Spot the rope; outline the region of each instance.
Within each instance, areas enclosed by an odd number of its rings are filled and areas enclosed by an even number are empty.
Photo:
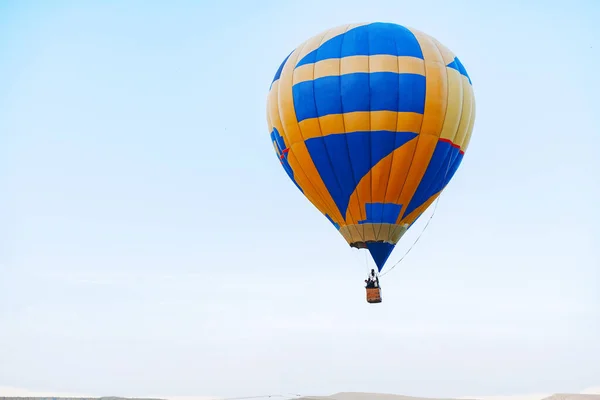
[[[387,274],[403,261],[404,259],[416,244],[424,233],[434,216],[438,206],[439,201],[441,197],[442,193],[440,193],[440,194],[436,200],[434,208],[432,214],[421,232],[414,242],[408,249],[406,252],[393,266],[379,276],[381,277],[385,276]]]
[[[424,233],[435,214],[441,197],[445,187],[443,187],[437,199],[436,200],[434,208],[432,214],[421,232],[414,242],[409,248],[403,256],[389,269],[380,275],[380,278],[384,276],[396,267],[408,254],[416,244]],[[451,165],[454,160],[452,157],[449,157],[448,162],[444,176],[445,177],[447,176],[450,169]]]

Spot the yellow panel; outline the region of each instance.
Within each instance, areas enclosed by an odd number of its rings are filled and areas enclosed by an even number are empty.
[[[350,56],[340,59],[340,75],[355,73],[369,73],[369,56]]]
[[[281,125],[281,121],[279,120],[278,101],[278,89],[279,81],[275,81],[273,85],[267,96],[267,116],[269,127],[269,134],[272,130],[275,126],[280,131]]]
[[[342,114],[333,114],[313,119],[308,119],[300,122],[301,127],[305,121],[317,120],[320,125],[321,130],[323,137],[330,134],[341,133],[345,132],[344,122],[344,118]],[[310,137],[308,135],[304,137],[307,139]]]
[[[324,214],[329,214],[336,223],[343,223],[341,219],[336,220],[335,216],[323,200],[319,193],[315,188],[307,177],[300,165],[294,153],[293,149],[288,150],[288,162],[291,168],[294,172],[294,178],[299,186],[302,188],[304,194],[315,207]]]
[[[436,46],[440,52],[441,53],[444,64],[447,65],[453,62],[455,58],[455,54],[451,51],[445,46],[433,37],[429,37]]]
[[[269,133],[272,132],[273,128],[273,124],[271,122],[271,118],[270,114],[271,110],[270,111],[271,105],[269,101],[269,98],[271,95],[270,91],[269,94],[267,96],[267,106],[265,110],[266,112],[266,120],[268,127],[268,131]]]
[[[408,175],[409,170],[413,155],[416,149],[418,137],[406,143],[392,153],[392,166],[385,198],[385,203],[395,203],[398,198],[399,198],[403,188],[404,183]]]
[[[350,112],[343,114],[345,130],[347,132],[351,132],[370,131],[370,112]]]
[[[299,83],[313,80],[314,72],[314,64],[306,64],[296,68],[294,71],[294,76],[293,81],[295,85]]]
[[[468,132],[469,127],[471,123],[472,107],[473,99],[471,86],[467,78],[461,75],[461,81],[463,89],[464,94],[463,99],[462,109],[463,111],[461,115],[460,122],[456,136],[456,143],[462,148]]]
[[[322,133],[320,119],[318,118],[311,118],[304,120],[298,124],[303,140],[307,140],[311,138],[321,137]],[[331,124],[328,124],[327,127],[332,128]]]
[[[408,73],[425,75],[424,60],[415,57],[405,56],[379,55],[373,55],[371,56],[350,56],[317,61],[316,63],[305,64],[296,68],[294,82],[297,83],[312,80],[313,72],[309,72],[314,70],[314,79],[330,76],[336,76],[353,73],[384,72]]]
[[[300,53],[300,52],[297,48],[289,57],[281,73],[278,88],[278,110],[283,130],[288,140],[288,147],[291,147],[297,143],[303,142],[302,134],[298,126],[295,110],[292,91],[293,67]]]
[[[408,112],[398,112],[397,115],[396,132],[408,132],[419,133],[420,131],[423,120],[423,115],[418,113]]]
[[[315,63],[305,64],[294,69],[294,84],[298,83],[329,76],[336,76],[353,73],[384,72],[407,73],[425,75],[424,60],[415,57],[403,56],[398,57],[389,55],[374,55],[372,56],[351,56],[322,60]]]
[[[405,56],[376,55],[369,57],[369,70],[371,73],[378,72],[390,72],[407,73],[423,75],[425,72],[423,60],[415,57]]]
[[[305,119],[299,123],[303,136],[306,140],[315,137],[321,137],[321,131],[323,135],[335,133],[348,133],[360,131],[366,131],[385,130],[401,132],[411,132],[418,133],[424,116],[421,114],[409,112],[377,111],[367,112],[354,112],[342,114],[336,114],[328,115],[316,118]],[[320,129],[315,128],[320,125]]]
[[[421,75],[425,75],[426,71],[425,68],[425,61],[415,57],[402,56],[398,57],[394,57],[398,64],[397,68],[400,73],[409,73]]]
[[[463,97],[470,97],[471,109],[465,108],[469,101],[468,99],[463,99],[461,106],[461,115],[465,113],[469,114],[468,125],[465,132],[461,129],[457,129],[454,142],[461,147],[461,151],[465,151],[468,146],[474,123],[475,115],[474,110],[475,106],[474,101],[473,89],[467,78],[463,76],[457,71],[451,68],[447,68],[448,74],[450,79],[450,74],[457,74],[460,78],[463,93]],[[447,65],[451,63],[455,60],[455,54],[434,38],[431,38],[438,48],[443,56],[444,62]],[[445,137],[443,132],[442,137]],[[448,91],[451,93],[452,89]]]
[[[447,105],[447,93],[448,89],[446,73],[446,68],[440,53],[429,37],[415,30],[415,35],[420,44],[425,59],[426,79],[426,97],[423,122],[421,127],[420,134],[439,136],[441,132]]]
[[[393,111],[371,111],[370,114],[370,125],[371,131],[378,131],[383,130],[395,132],[397,124],[398,118],[398,113]],[[364,112],[366,114],[369,112]],[[364,116],[368,118],[367,115]]]
[[[466,137],[462,147],[463,153],[468,148],[473,130],[474,126],[476,111],[476,103],[474,99],[474,96],[472,96],[473,100],[471,104],[472,106],[470,123],[468,128]],[[471,89],[472,91],[472,86]]]
[[[340,66],[341,63],[339,58],[334,59],[330,59],[321,61],[311,65],[314,70],[314,79],[316,79],[328,76],[339,76],[341,67]]]
[[[454,69],[446,68],[448,83],[448,104],[444,122],[440,138],[456,143],[456,137],[462,112],[463,100],[463,85],[460,73]]]

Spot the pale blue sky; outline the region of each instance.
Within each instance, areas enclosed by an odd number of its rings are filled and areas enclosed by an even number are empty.
[[[0,384],[46,390],[125,395],[201,395],[234,396],[281,392],[322,393],[359,390],[431,396],[573,391],[600,384],[600,211],[600,113],[600,26],[599,1],[471,1],[329,0],[240,2],[160,1],[4,1],[0,4],[0,218]],[[282,59],[303,40],[331,26],[373,19],[409,25],[433,35],[459,56],[473,80],[478,112],[472,142],[462,166],[448,188],[426,233],[403,263],[384,278],[384,303],[371,307],[364,301],[364,261],[291,183],[274,156],[265,119],[265,101],[269,84]],[[392,263],[406,251],[427,220],[421,218],[391,256]]]

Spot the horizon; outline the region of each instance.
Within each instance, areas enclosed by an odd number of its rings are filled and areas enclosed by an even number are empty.
[[[578,395],[589,395],[600,396],[600,386],[593,386],[574,393],[559,392],[555,393],[501,394],[477,396],[460,396],[452,398],[452,400],[541,400],[557,394]],[[4,387],[0,386],[0,398],[4,397],[21,398],[48,398],[77,399],[110,397],[125,398],[117,395],[88,395],[60,392],[44,392],[30,391],[25,389],[19,388]],[[127,397],[127,399],[131,399],[178,400],[229,400],[222,397],[195,395],[197,396],[141,396]],[[246,397],[238,397],[237,400],[249,399],[274,398],[282,398],[287,399],[313,397],[322,397],[327,398],[344,392],[327,394],[297,395],[290,395],[274,394],[259,396],[255,395],[250,395]],[[436,400],[442,398],[422,397],[415,395],[381,393],[376,393],[381,395],[402,396]],[[450,399],[448,396],[443,399]]]

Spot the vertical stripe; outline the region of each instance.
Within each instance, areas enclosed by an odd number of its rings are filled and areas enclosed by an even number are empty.
[[[468,129],[467,130],[467,134],[462,147],[463,152],[467,152],[466,151],[470,143],[471,138],[474,127],[476,112],[476,103],[473,95],[472,94],[473,90],[471,86],[471,95],[472,99],[471,104],[471,117]]]
[[[448,104],[444,122],[440,136],[440,139],[444,139],[456,144],[460,145],[456,139],[458,133],[460,121],[464,113],[463,108],[464,97],[463,92],[463,78],[458,71],[448,68],[446,68],[446,73],[448,84]]]
[[[298,127],[305,141],[304,130],[310,130],[312,138],[310,144],[306,143],[306,147],[315,168],[337,208],[345,223],[349,220],[356,221],[361,217],[352,214],[344,200],[351,197],[345,193],[345,188],[356,186],[353,174],[350,156],[348,152],[345,135],[341,139],[344,143],[337,141],[324,140],[319,118],[315,118],[312,123],[304,124]],[[332,89],[330,84],[321,87],[321,82],[340,81],[339,77],[322,78],[318,80],[314,79],[316,64],[312,64],[314,69],[302,72],[305,78],[309,74],[310,80],[302,83],[312,85],[312,92],[295,102],[295,109],[303,108],[308,104],[313,104],[316,116],[326,114],[329,108],[338,104],[339,108],[338,113],[343,112],[339,94],[341,90],[341,83]],[[322,36],[313,38],[309,42],[309,46],[313,46],[312,42],[320,42],[316,47],[316,57],[321,49],[320,43],[348,28],[337,28],[326,32]],[[339,42],[338,54],[341,54],[342,42]],[[297,83],[293,80],[292,87]],[[294,74],[294,79],[300,75]]]
[[[426,203],[431,203],[427,201],[444,188],[449,178],[460,164],[463,157],[459,157],[459,147],[454,144],[459,127],[459,123],[463,114],[463,79],[458,71],[450,68],[445,68],[448,90],[446,111],[439,140],[425,172],[421,179],[415,192],[405,210],[403,215],[408,216],[418,209],[424,211],[421,206]],[[442,62],[446,63],[444,59],[454,57],[444,48],[440,48],[437,41],[433,41],[434,45],[442,56]],[[409,223],[404,217],[403,222]]]
[[[472,105],[471,86],[467,78],[461,75],[460,78],[464,94],[462,104],[462,111],[461,117],[459,122],[458,131],[456,135],[456,142],[460,147],[464,142],[468,132],[471,121]]]
[[[327,153],[334,170],[334,174],[343,195],[343,200],[347,205],[341,212],[347,223],[354,224],[362,218],[360,203],[358,198],[354,204],[350,204],[350,195],[349,190],[353,190],[357,184],[357,174],[348,142],[348,135],[341,135],[324,141],[326,145]],[[337,67],[335,80],[338,84],[333,88],[325,86],[315,93],[315,100],[321,100],[317,105],[317,115],[323,115],[329,104],[337,108],[342,115],[345,111],[342,95],[344,77],[341,76],[341,62],[339,61],[334,65]],[[322,59],[332,56],[339,59],[342,55],[346,32],[357,25],[347,25],[330,31],[322,38],[322,42],[327,42],[331,44],[330,48],[321,45],[315,52],[317,59]],[[315,76],[327,65],[317,63],[313,65]],[[341,123],[342,132],[346,131],[343,118],[336,120],[336,128]],[[331,41],[332,37],[339,37],[340,41]],[[364,238],[364,229],[359,228],[362,237]],[[328,133],[321,128],[321,136]],[[317,80],[312,82],[317,87]]]
[[[377,183],[377,190],[374,190],[373,196],[376,200],[388,204],[388,192],[391,192],[390,198],[396,199],[400,194],[400,189],[399,184],[400,180],[404,181],[407,176],[402,176],[398,177],[394,172],[400,168],[403,160],[394,157],[397,153],[396,149],[390,157],[386,158],[384,163],[378,171],[383,171],[376,176],[375,180]],[[376,234],[376,239],[390,241],[391,230],[387,228],[384,230],[380,229]],[[405,118],[405,116],[397,115],[395,121],[389,121],[389,123],[394,123],[396,131],[407,124],[399,122]],[[402,71],[407,60],[399,58],[397,58],[395,67],[397,71]],[[409,95],[408,93],[398,90],[397,97],[398,109],[401,97]],[[404,44],[394,40],[394,45],[398,48]],[[424,63],[418,72],[425,75]],[[419,127],[423,117],[419,115]],[[383,188],[383,195],[381,198],[381,188]],[[412,148],[409,145],[407,149]],[[399,146],[395,146],[397,149]]]
[[[309,180],[297,159],[294,153],[293,149],[291,149],[289,139],[286,138],[282,124],[277,102],[279,81],[275,81],[269,96],[268,119],[268,123],[270,130],[277,129],[280,133],[288,149],[288,164],[294,173],[294,177],[297,185],[301,187],[303,193],[312,204],[320,211],[325,214],[334,215],[331,210],[324,201],[322,197]]]
[[[380,143],[380,149],[373,148],[372,152],[391,154],[372,168],[371,175],[371,201],[374,203],[383,203],[389,180],[390,171],[392,166],[393,150],[398,147],[395,146],[396,137],[392,137],[390,141]],[[387,102],[391,103],[394,109],[400,110],[400,75],[396,75],[396,81],[391,83],[389,87],[395,87],[395,91],[387,90],[374,91],[370,94],[374,100],[379,96],[385,98]],[[397,117],[388,113],[384,114],[371,112],[371,124],[375,130],[380,126],[394,126],[395,131],[397,128]],[[395,72],[399,71],[399,63],[398,59],[382,59],[371,61],[369,68],[374,71],[385,67],[387,71]],[[394,36],[386,35],[381,38],[385,43],[386,47],[396,48],[397,46]],[[384,205],[373,210],[374,215],[373,221],[383,221]],[[377,241],[381,233],[381,225],[374,234]],[[387,65],[379,65],[384,63]],[[389,236],[389,229],[387,233]]]
[[[412,30],[420,44],[425,59],[426,93],[425,110],[421,129],[417,141],[416,150],[412,158],[409,171],[400,196],[395,203],[403,205],[403,209],[397,221],[400,221],[424,174],[435,149],[442,128],[447,105],[447,89],[446,68],[440,53],[435,45],[428,36],[416,30]]]
[[[367,58],[369,64],[368,66],[369,74],[367,74],[367,80],[366,87],[368,91],[368,95],[363,97],[368,103],[367,110],[369,110],[368,118],[369,130],[370,132],[372,129],[372,112],[374,109],[374,97],[373,99],[374,86],[373,82],[374,78],[371,73],[370,57]],[[361,42],[360,38],[362,35],[363,41],[366,45],[366,55],[369,56],[371,55],[372,44],[370,38],[370,29],[365,29],[362,34],[355,30],[354,32],[357,36],[357,38],[352,40],[348,40],[349,43],[357,44]],[[365,196],[361,205],[363,208],[367,204],[372,202],[372,194],[373,178],[371,173],[367,173],[368,177],[367,179],[369,184],[368,190],[365,191]],[[364,235],[370,237],[374,237],[375,235],[374,229],[372,224],[364,224]],[[372,166],[374,165],[373,158],[373,150],[372,135],[368,135],[369,143],[368,147],[370,164]],[[351,54],[355,54],[356,52],[352,50]],[[366,208],[365,210],[365,219],[366,217]]]
[[[368,160],[370,166],[370,148],[366,145],[365,141],[370,130],[369,118],[365,118],[364,113],[347,113],[352,109],[351,102],[357,90],[360,90],[359,82],[354,80],[349,72],[353,70],[368,70],[369,61],[367,57],[348,57],[340,59],[340,68],[338,72],[340,76],[340,85],[339,100],[343,115],[342,121],[345,132],[368,132],[352,138],[350,138],[346,134],[346,143],[349,154],[352,154],[352,162],[354,185],[356,196],[350,196],[349,209],[347,215],[353,221],[347,220],[351,224],[358,224],[358,221],[366,219],[366,212],[363,208],[368,195],[365,190],[360,188],[360,182],[363,177],[357,167],[356,162],[357,159]],[[354,39],[347,40],[346,33],[356,27],[352,26],[346,30],[340,44],[340,54],[352,54],[356,51]],[[358,228],[361,232],[363,239],[367,234],[364,226],[360,225]],[[362,107],[366,111],[370,109]]]
[[[332,220],[339,224],[344,223],[344,218],[339,212],[329,192],[325,186],[312,160],[304,142],[300,128],[298,124],[294,106],[292,93],[293,79],[293,72],[296,61],[301,53],[303,45],[301,46],[290,55],[281,73],[278,88],[278,107],[282,130],[284,136],[293,153],[290,162],[292,169],[297,168],[302,170],[307,180],[314,189],[314,193],[310,193],[315,197],[320,197],[323,204],[323,209],[320,209],[321,212],[329,215]]]

